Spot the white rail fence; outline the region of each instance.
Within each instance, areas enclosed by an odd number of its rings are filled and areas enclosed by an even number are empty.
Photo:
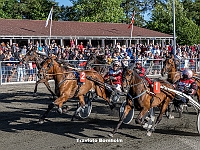
[[[0,85],[13,84],[25,83],[24,84],[30,83],[34,83],[38,80],[37,75],[37,68],[33,68],[29,63],[21,65],[20,65],[19,61],[0,61]],[[143,59],[142,62],[143,67],[147,70],[146,71],[147,76],[151,77],[154,76],[160,76],[161,70],[163,67],[164,60],[162,59],[147,59],[149,60]],[[180,70],[182,70],[186,68],[189,68],[193,70],[198,73],[200,72],[200,60],[198,59],[186,59],[182,61],[181,60],[178,66]],[[69,62],[75,65],[75,66],[80,69],[83,68],[78,65],[83,61],[87,61],[85,60],[80,61],[74,60],[66,60],[66,62]],[[124,62],[127,61],[128,63],[123,63],[125,64],[129,64],[132,60],[125,60],[121,59],[120,61]],[[93,64],[96,65],[101,65],[102,67],[102,64]],[[110,67],[111,67],[111,65],[107,65]]]

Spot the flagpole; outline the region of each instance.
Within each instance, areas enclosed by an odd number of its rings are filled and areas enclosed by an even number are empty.
[[[52,7],[51,20],[50,27],[50,31],[49,42],[49,46],[51,42],[50,43],[52,31],[52,22],[53,10],[53,5]]]
[[[132,23],[131,34],[130,45],[128,46],[131,46],[132,37],[133,29],[133,25]]]
[[[51,20],[50,27],[50,31],[49,42],[49,46],[50,44],[51,36],[52,24],[52,16],[51,14]]]
[[[131,22],[129,26],[128,28],[130,28],[130,26],[131,24],[131,32],[130,37],[131,35],[130,40],[130,45],[131,47],[132,36],[133,30],[133,26],[135,19],[135,12],[134,10],[132,17]]]

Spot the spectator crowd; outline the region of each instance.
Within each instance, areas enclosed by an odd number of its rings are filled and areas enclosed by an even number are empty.
[[[55,55],[58,59],[67,60],[71,61],[75,66],[80,67],[82,62],[87,60],[91,53],[103,54],[108,64],[111,65],[115,61],[123,62],[123,66],[127,66],[131,63],[134,63],[136,61],[141,60],[144,67],[147,68],[147,75],[159,74],[160,73],[163,61],[167,58],[173,53],[174,53],[172,44],[161,45],[157,44],[154,45],[151,43],[147,45],[139,44],[133,44],[128,47],[118,42],[116,45],[110,44],[103,47],[98,46],[94,48],[91,43],[87,42],[85,46],[82,41],[77,45],[75,45],[75,40],[71,39],[69,46],[64,46],[58,45],[53,39],[51,44],[49,46],[48,44],[40,45],[38,41],[33,45],[32,42],[27,45],[20,45],[17,43],[13,43],[11,46],[8,41],[7,43],[2,42],[0,48],[0,52],[1,72],[2,82],[11,82],[14,76],[16,75],[15,81],[34,81],[36,72],[36,65],[33,61],[25,65],[22,61],[28,50],[35,46],[37,47],[38,51],[42,52],[49,56]],[[180,60],[180,69],[189,68],[193,69],[200,68],[200,44],[196,45],[189,46],[186,45],[182,46],[177,45],[175,55],[176,58]]]

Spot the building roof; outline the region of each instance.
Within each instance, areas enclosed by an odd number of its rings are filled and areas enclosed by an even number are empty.
[[[87,37],[96,38],[98,37],[103,38],[101,37],[108,38],[130,38],[131,34],[131,27],[129,30],[127,24],[117,23],[108,23],[86,22],[64,21],[53,21],[52,24],[51,36],[54,37]],[[45,27],[45,24],[46,20],[27,20],[7,19],[0,19],[1,28],[0,29],[0,36],[1,38],[6,37],[49,37],[50,33],[50,20],[47,27]],[[132,37],[135,38],[168,38],[172,38],[172,35],[167,34],[135,26],[134,25],[133,30]]]

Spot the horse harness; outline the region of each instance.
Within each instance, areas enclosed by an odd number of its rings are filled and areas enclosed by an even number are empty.
[[[63,77],[63,80],[59,83],[58,83],[57,87],[59,87],[64,83],[66,82],[64,81],[71,80],[77,80],[78,83],[79,78],[79,73],[75,71],[73,71],[75,76],[75,78],[70,78],[70,79],[65,77],[67,76],[64,74],[71,73],[71,72],[62,73]],[[48,74],[48,72],[54,64],[53,63],[52,57],[51,59],[50,57],[51,61],[52,62],[48,63],[46,70],[44,67],[41,68],[42,72],[45,72],[47,76],[48,75],[55,75],[53,74]],[[75,97],[77,95],[80,89],[81,85],[79,83],[78,86],[78,87],[74,95]]]

